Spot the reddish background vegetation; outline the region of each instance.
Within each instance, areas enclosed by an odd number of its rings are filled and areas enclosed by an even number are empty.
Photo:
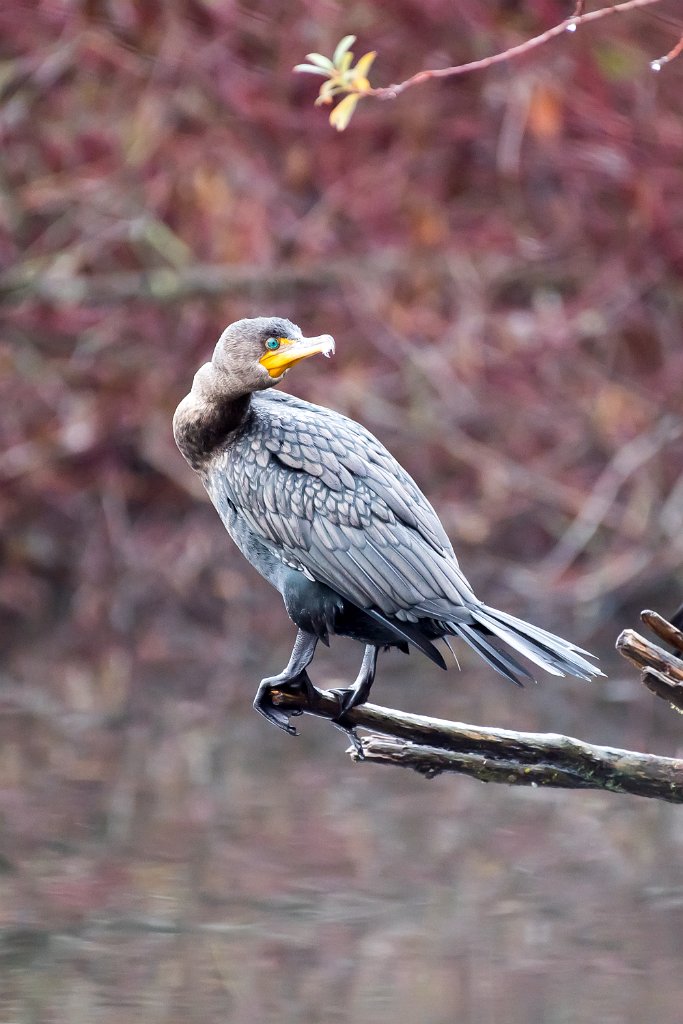
[[[339,346],[334,361],[298,368],[286,386],[361,420],[385,440],[433,499],[475,586],[489,600],[574,636],[608,658],[615,637],[645,603],[669,613],[681,599],[683,554],[683,441],[680,412],[683,371],[683,59],[653,75],[648,62],[672,48],[682,29],[676,2],[596,23],[506,66],[409,90],[394,102],[363,100],[348,131],[337,135],[314,103],[318,80],[290,72],[310,49],[329,53],[345,32],[358,33],[357,53],[378,49],[372,84],[395,82],[420,69],[473,59],[520,41],[571,13],[572,3],[421,0],[346,3],[58,2],[3,4],[0,13],[0,211],[2,570],[0,597],[4,667],[1,765],[13,848],[73,837],[75,819],[87,835],[131,840],[137,813],[182,818],[188,792],[197,821],[217,812],[196,797],[192,743],[205,753],[213,717],[246,715],[257,678],[279,668],[292,632],[276,595],[259,582],[233,549],[172,443],[171,413],[226,322],[272,311],[291,317],[308,333],[332,332]],[[58,918],[101,898],[87,887],[52,905]],[[345,651],[344,672],[355,671],[355,652]],[[280,743],[256,723],[250,735]]]

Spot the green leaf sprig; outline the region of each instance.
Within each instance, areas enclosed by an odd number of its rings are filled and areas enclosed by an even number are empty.
[[[331,59],[318,53],[307,53],[306,60],[310,62],[296,65],[293,71],[321,75],[327,79],[321,86],[315,105],[324,105],[331,104],[336,96],[343,95],[343,99],[331,111],[329,119],[331,125],[342,132],[348,125],[359,101],[371,88],[367,75],[376,56],[376,50],[364,54],[353,67],[354,56],[350,49],[357,39],[354,35],[346,35],[338,44]]]

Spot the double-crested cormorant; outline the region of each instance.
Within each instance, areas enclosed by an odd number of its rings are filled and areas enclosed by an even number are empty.
[[[497,671],[519,685],[532,674],[506,649],[511,648],[550,673],[588,678],[601,674],[578,647],[535,626],[483,604],[471,590],[436,513],[411,477],[373,435],[348,417],[274,390],[294,364],[319,352],[329,357],[335,346],[330,335],[307,339],[292,322],[275,316],[240,320],[223,330],[210,361],[197,371],[191,390],[176,409],[173,432],[180,451],[199,476],[234,542],[259,573],[277,588],[298,631],[289,663],[279,675],[261,681],[253,706],[278,727],[295,734],[288,715],[270,700],[271,688],[292,685],[315,691],[306,672],[319,640],[328,643],[330,633],[355,638],[366,645],[360,672],[351,687],[338,691],[340,714],[368,699],[380,648],[413,646],[444,669],[447,665],[433,641],[451,636],[460,637]]]

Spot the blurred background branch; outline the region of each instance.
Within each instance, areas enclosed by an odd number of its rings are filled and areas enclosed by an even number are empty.
[[[177,268],[165,267],[139,272],[123,272],[94,275],[80,275],[52,273],[49,267],[17,267],[0,279],[0,297],[9,302],[20,302],[31,299],[64,305],[97,306],[140,300],[162,304],[173,303],[195,298],[241,296],[258,293],[267,301],[272,297],[286,297],[302,287],[324,288],[337,286],[359,268],[357,262],[339,260],[322,266],[318,262],[308,267],[287,266],[266,268],[255,266],[200,264]],[[364,269],[369,273],[376,273],[389,268],[396,261],[389,253],[386,258],[370,260]]]

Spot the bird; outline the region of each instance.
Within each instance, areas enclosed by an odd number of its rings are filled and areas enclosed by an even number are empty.
[[[602,674],[590,659],[596,657],[567,640],[480,601],[464,574],[437,513],[410,475],[371,432],[350,417],[275,389],[297,363],[317,354],[332,356],[336,344],[329,334],[306,338],[299,327],[284,317],[264,316],[237,320],[221,333],[211,358],[195,374],[190,392],[179,404],[172,419],[175,442],[188,464],[197,473],[235,545],[257,571],[278,590],[297,632],[289,662],[280,673],[260,680],[253,707],[278,728],[296,735],[287,712],[273,701],[273,691],[287,689],[310,696],[320,693],[307,674],[319,642],[329,645],[330,635],[351,638],[365,645],[359,673],[351,684],[332,691],[338,702],[338,725],[351,708],[368,701],[381,649],[416,650],[445,670],[447,664],[435,641],[459,637],[498,673],[520,686],[535,677],[516,655],[556,676],[571,675],[587,680]]]

